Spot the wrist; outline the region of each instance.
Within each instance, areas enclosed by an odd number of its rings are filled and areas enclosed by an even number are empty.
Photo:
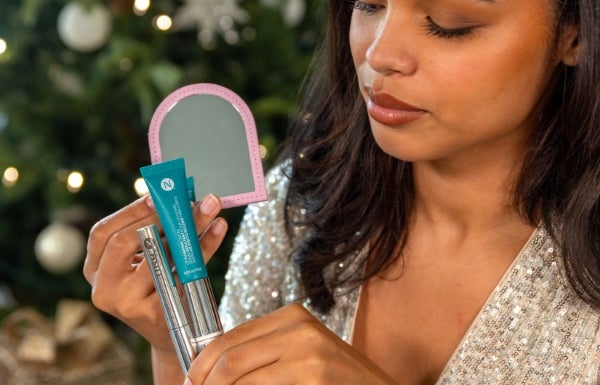
[[[185,377],[177,356],[174,350],[163,350],[152,347],[151,351],[152,357],[152,370],[155,385],[168,385],[172,384],[183,383]]]

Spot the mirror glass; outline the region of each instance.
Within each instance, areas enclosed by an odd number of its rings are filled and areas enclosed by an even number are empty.
[[[183,157],[186,165],[186,175],[194,178],[196,196],[200,199],[209,193],[214,193],[220,197],[225,208],[266,200],[266,194],[263,171],[254,119],[247,105],[237,94],[222,86],[208,83],[200,83],[183,87],[170,94],[158,107],[153,116],[149,131],[149,142],[152,164]]]

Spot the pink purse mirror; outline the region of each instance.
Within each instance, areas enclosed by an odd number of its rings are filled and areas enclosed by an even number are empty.
[[[267,198],[254,118],[246,103],[236,94],[223,86],[209,83],[199,83],[183,87],[168,95],[157,108],[152,118],[149,130],[149,144],[152,164],[183,157],[186,165],[186,175],[194,178],[196,196],[200,198],[211,192],[221,197],[223,209],[266,200]]]

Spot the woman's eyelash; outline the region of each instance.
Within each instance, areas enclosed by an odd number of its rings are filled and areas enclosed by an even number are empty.
[[[449,39],[464,37],[468,35],[473,32],[476,27],[473,26],[454,28],[451,29],[442,27],[435,23],[431,18],[432,17],[427,16],[426,18],[425,27],[428,34],[440,37],[440,38]]]
[[[428,34],[445,39],[454,39],[464,37],[472,33],[476,26],[470,26],[455,28],[445,28],[435,23],[431,17],[427,15],[424,25]],[[351,1],[352,8],[366,14],[372,14],[379,10],[381,6],[376,4],[370,4],[360,0]]]
[[[360,0],[355,0],[354,2],[353,0],[353,4],[352,8],[358,10],[367,14],[371,14],[378,10],[378,5],[368,4]]]

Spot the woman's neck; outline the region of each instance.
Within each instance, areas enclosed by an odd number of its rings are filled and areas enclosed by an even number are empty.
[[[519,216],[515,207],[512,192],[520,170],[521,162],[509,156],[486,157],[482,156],[469,160],[455,159],[451,161],[421,162],[413,163],[413,170],[415,190],[415,203],[414,220],[440,228],[450,228],[463,232],[518,225],[520,227],[527,223]]]

